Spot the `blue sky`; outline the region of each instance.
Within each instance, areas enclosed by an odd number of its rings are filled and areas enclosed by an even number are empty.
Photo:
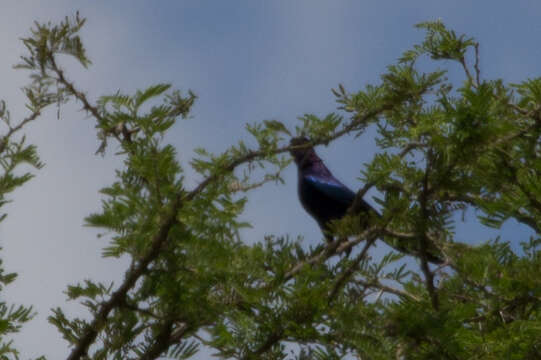
[[[56,21],[79,10],[88,20],[82,34],[93,65],[86,71],[67,61],[68,75],[92,98],[118,91],[131,92],[159,82],[167,82],[182,90],[193,89],[199,96],[191,120],[181,122],[172,132],[170,139],[177,147],[180,160],[186,165],[198,145],[219,152],[246,135],[243,124],[269,119],[278,119],[293,127],[297,117],[305,113],[324,115],[336,108],[330,89],[342,82],[351,92],[378,81],[380,74],[410,46],[421,41],[423,34],[412,26],[416,23],[441,18],[445,24],[480,40],[482,76],[486,78],[499,77],[511,83],[538,76],[540,71],[541,3],[537,1],[324,1],[110,1],[6,1],[0,14],[0,41],[3,51],[0,60],[0,98],[6,99],[15,120],[25,115],[22,93],[18,89],[27,82],[27,74],[11,69],[23,50],[19,37],[27,35],[33,20]],[[29,140],[38,145],[45,167],[32,182],[14,194],[8,218],[0,227],[1,255],[8,270],[20,272],[20,279],[2,294],[12,301],[35,305],[40,315],[16,338],[24,358],[44,354],[53,359],[65,357],[68,349],[58,333],[45,321],[52,306],[64,306],[72,314],[80,314],[78,304],[65,304],[64,290],[68,284],[90,278],[119,283],[127,263],[101,259],[99,250],[106,245],[105,239],[97,239],[95,231],[82,227],[84,216],[100,208],[97,190],[113,180],[113,169],[120,163],[110,153],[104,158],[93,156],[97,146],[92,120],[72,105],[62,110],[63,120],[57,120],[53,110],[26,129]],[[251,194],[246,217],[255,227],[245,234],[246,241],[257,241],[264,234],[303,234],[308,244],[322,241],[317,225],[301,210],[295,191],[296,171],[292,167],[285,172],[286,186],[269,185]],[[346,138],[318,151],[342,181],[357,190],[361,185],[357,179],[364,163],[370,161],[376,150],[371,135],[354,140]],[[474,222],[458,225],[458,235],[474,242],[486,239]],[[504,238],[527,235],[520,227],[510,223],[503,231]],[[198,179],[189,176],[188,184],[196,184]],[[460,72],[455,68],[449,76],[457,76]]]

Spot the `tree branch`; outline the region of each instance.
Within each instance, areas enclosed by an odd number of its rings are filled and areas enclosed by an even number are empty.
[[[177,222],[176,217],[182,203],[179,197],[172,203],[168,213],[162,221],[158,231],[151,241],[149,249],[143,257],[126,273],[124,281],[118,289],[112,294],[110,299],[102,304],[90,324],[86,329],[84,333],[78,340],[78,342],[70,354],[67,359],[72,360],[79,359],[85,355],[89,347],[95,340],[99,332],[104,328],[109,314],[114,308],[119,307],[124,303],[128,292],[147,269],[148,265],[158,256],[163,245],[167,240],[169,231]]]
[[[140,356],[139,360],[153,360],[157,358],[166,351],[173,344],[180,342],[186,333],[190,330],[190,326],[186,323],[182,323],[175,329],[175,320],[166,320],[162,325],[158,333],[155,337],[154,344],[144,353]],[[174,316],[170,317],[173,318]]]
[[[473,85],[473,86],[477,88],[478,87],[478,83],[476,83],[467,66],[464,55],[459,58],[459,61],[461,64],[465,72],[467,77],[469,80]]]
[[[344,285],[348,278],[350,278],[357,269],[361,261],[365,258],[368,251],[371,246],[376,241],[376,237],[372,236],[371,238],[367,240],[365,245],[362,250],[357,256],[354,260],[352,264],[344,271],[342,273],[338,279],[335,283],[332,290],[329,295],[328,299],[329,305],[333,302],[337,294]]]
[[[360,279],[354,281],[363,286],[371,288],[375,288],[383,291],[400,297],[406,299],[418,302],[422,299],[414,295],[401,289],[396,288],[385,285],[380,282],[376,279],[371,281],[367,281]]]
[[[69,93],[77,99],[83,104],[83,109],[91,114],[97,120],[99,124],[104,124],[105,120],[100,114],[96,106],[91,105],[84,93],[76,89],[73,83],[67,80],[62,69],[58,67],[54,54],[52,51],[49,55],[49,58],[53,72],[57,74],[57,79],[61,84],[65,86]]]
[[[308,265],[312,265],[319,264],[323,262],[329,258],[333,256],[341,253],[349,249],[358,243],[364,240],[368,237],[375,233],[377,229],[376,227],[371,227],[354,238],[356,239],[341,242],[335,241],[330,243],[318,254],[304,261],[298,263],[289,271],[285,274],[284,278],[284,282],[286,282],[294,277],[298,273],[301,271],[304,266]]]
[[[279,330],[279,332],[272,333],[267,339],[259,348],[252,352],[244,356],[242,359],[245,360],[261,359],[261,355],[262,355],[272,348],[275,344],[281,340],[283,336],[283,332]]]
[[[475,44],[475,62],[474,67],[476,74],[476,81],[479,86],[480,83],[480,78],[479,57],[480,59],[479,52],[479,44],[477,41]]]
[[[434,275],[430,270],[427,258],[428,257],[427,250],[428,246],[426,223],[429,217],[427,205],[429,191],[430,191],[428,182],[432,164],[432,152],[429,150],[426,157],[426,167],[423,182],[423,188],[419,199],[421,211],[422,230],[419,233],[419,237],[421,244],[420,248],[421,260],[421,269],[425,276],[426,286],[431,298],[432,305],[435,310],[439,310],[439,299],[434,284]]]
[[[14,127],[10,126],[8,131],[5,135],[1,137],[0,142],[0,154],[4,152],[9,141],[9,138],[16,132],[20,130],[24,126],[28,123],[36,119],[37,119],[37,117],[41,115],[41,111],[37,110],[39,111],[35,111],[30,115],[22,120],[19,124]]]
[[[151,360],[155,359],[161,355],[170,345],[170,339],[173,332],[174,320],[170,319],[164,322],[160,328],[158,332],[154,337],[154,342],[147,351],[140,356],[139,360]]]

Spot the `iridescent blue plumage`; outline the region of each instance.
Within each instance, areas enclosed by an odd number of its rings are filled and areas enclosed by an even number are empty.
[[[299,180],[298,189],[301,202],[306,211],[315,218],[322,229],[325,230],[330,221],[340,219],[345,215],[348,209],[354,201],[355,195],[351,190],[341,183],[331,175],[329,176],[315,174],[311,174],[309,170],[306,174],[299,174]],[[370,209],[368,204],[366,204],[366,212]]]
[[[316,220],[326,237],[327,241],[332,241],[333,237],[329,232],[329,226],[332,221],[343,218],[355,200],[355,193],[335,178],[311,146],[304,146],[310,141],[303,137],[291,139],[291,145],[297,148],[290,150],[298,169],[298,193],[300,201],[304,209]],[[420,252],[416,250],[414,244],[390,239],[383,239],[386,243],[399,251],[420,257]],[[369,204],[361,200],[360,219],[366,219],[369,214],[380,216]],[[441,263],[442,259],[431,251],[426,255],[429,262]]]

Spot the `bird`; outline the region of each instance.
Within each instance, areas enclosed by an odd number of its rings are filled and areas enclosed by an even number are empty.
[[[327,242],[332,242],[331,225],[332,221],[342,219],[347,213],[354,201],[356,196],[354,192],[335,177],[316,153],[309,139],[303,135],[290,139],[290,153],[297,167],[298,177],[298,194],[301,205],[310,216],[316,221],[326,238]],[[378,217],[382,216],[374,208],[363,199],[361,199],[359,216],[366,225],[366,218],[373,216]],[[414,250],[411,246],[386,242],[391,246],[401,252],[419,256],[419,252]],[[426,260],[438,264],[443,262],[440,258],[428,252]]]

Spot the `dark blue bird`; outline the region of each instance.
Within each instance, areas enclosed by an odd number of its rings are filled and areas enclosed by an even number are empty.
[[[328,242],[332,240],[332,235],[329,234],[329,226],[331,221],[343,218],[352,204],[355,198],[355,193],[335,178],[311,146],[301,147],[309,143],[308,139],[304,137],[299,137],[291,139],[290,146],[300,147],[290,150],[298,169],[298,194],[303,207],[316,221],[325,235]],[[380,215],[368,203],[362,200],[360,208],[361,219],[366,219],[368,214]],[[419,256],[418,252],[413,250],[411,246],[406,247],[401,244],[388,244],[399,251]],[[442,260],[428,253],[427,259],[432,262],[441,264]]]
[[[295,149],[291,151],[298,169],[298,194],[303,207],[317,222],[324,233],[329,231],[329,221],[342,219],[353,202],[356,194],[335,178],[315,152],[312,147],[305,148]],[[300,137],[291,140],[291,146],[301,146],[309,142],[308,138]],[[370,205],[363,200],[362,203],[362,211],[367,213],[373,210]]]

